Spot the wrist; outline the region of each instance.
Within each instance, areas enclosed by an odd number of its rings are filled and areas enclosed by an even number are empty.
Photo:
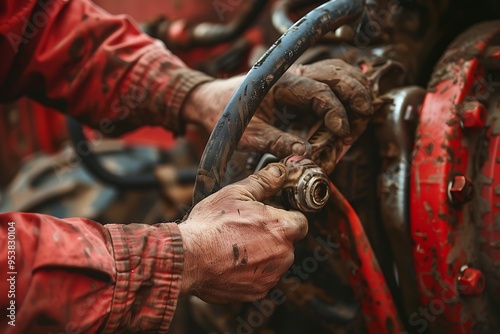
[[[185,123],[200,126],[210,133],[214,127],[235,90],[244,78],[242,75],[227,79],[219,79],[201,84],[194,88],[187,97],[181,115]]]
[[[218,116],[214,110],[214,95],[218,93],[213,89],[214,83],[218,82],[218,80],[207,82],[199,85],[192,90],[187,97],[184,105],[181,111],[181,117],[186,124],[190,124],[198,126],[210,132],[218,118]]]
[[[189,227],[184,222],[178,225],[180,233],[182,239],[184,255],[184,264],[181,283],[181,287],[180,294],[183,295],[192,294],[192,292],[198,284],[198,267],[197,263],[198,259],[196,250],[195,249],[195,243],[193,243],[193,236],[191,231]]]

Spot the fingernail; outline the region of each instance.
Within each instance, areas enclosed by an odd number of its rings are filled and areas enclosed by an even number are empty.
[[[343,126],[343,122],[341,118],[337,117],[326,117],[325,119],[325,123],[329,129],[336,133],[337,134],[341,134]]]
[[[282,171],[278,166],[274,165],[270,165],[265,169],[269,172],[274,176],[279,177],[282,175]]]
[[[303,155],[306,151],[306,146],[301,142],[297,142],[292,145],[292,152],[295,154],[299,155]]]
[[[363,114],[368,112],[370,107],[370,105],[366,99],[360,96],[357,97],[352,100],[352,107],[359,111],[357,112],[363,113]]]

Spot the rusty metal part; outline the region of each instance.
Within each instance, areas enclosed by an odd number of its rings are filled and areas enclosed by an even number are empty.
[[[460,125],[460,109],[465,101],[479,101],[480,96],[477,89],[484,80],[484,69],[479,61],[489,44],[500,39],[500,22],[494,21],[474,26],[460,36],[453,42],[437,65],[430,82],[430,89],[425,98],[421,111],[419,126],[417,132],[411,176],[410,200],[411,212],[411,230],[414,243],[413,250],[422,306],[439,311],[433,314],[434,321],[427,323],[431,332],[468,333],[474,332],[489,333],[498,332],[497,316],[493,313],[487,297],[483,295],[473,298],[462,298],[457,289],[456,280],[464,263],[478,268],[479,251],[477,237],[477,224],[482,217],[478,212],[484,204],[488,213],[490,203],[481,203],[476,197],[473,201],[459,207],[452,205],[448,199],[449,182],[454,180],[456,175],[462,175],[478,182],[483,178],[474,166],[474,149],[478,144],[478,134],[474,131],[464,131]],[[416,317],[414,323],[421,317]]]
[[[382,160],[382,169],[379,178],[380,207],[382,222],[390,243],[390,247],[397,273],[399,290],[402,297],[404,312],[409,315],[420,306],[420,297],[417,285],[412,252],[409,220],[410,214],[409,202],[410,162],[414,139],[414,135],[418,119],[418,112],[426,91],[422,87],[413,86],[391,90],[385,95],[385,99],[392,101],[384,105],[372,122],[379,147],[379,153]]]
[[[288,174],[287,180],[282,191],[282,198],[288,205],[303,212],[316,212],[320,210],[327,204],[329,197],[329,180],[325,172],[312,161],[303,157],[294,155],[284,159],[283,162],[287,168]]]
[[[457,288],[460,293],[466,296],[477,296],[482,294],[485,288],[485,279],[484,275],[479,269],[471,268],[464,264],[460,270],[460,274],[457,280]]]
[[[391,294],[385,279],[363,227],[357,215],[348,202],[333,184],[330,182],[330,191],[331,193],[330,202],[339,212],[338,228],[341,234],[341,256],[344,261],[349,267],[351,285],[352,285],[360,303],[369,333],[404,333],[404,328],[399,317]]]
[[[455,175],[449,183],[448,194],[450,200],[452,204],[459,206],[469,202],[474,198],[475,193],[474,186],[471,180],[463,175]]]
[[[270,89],[298,57],[314,44],[320,37],[345,23],[353,21],[362,14],[364,1],[360,0],[335,0],[327,3],[313,10],[302,18],[281,37],[252,68],[231,98],[210,137],[209,142],[202,156],[195,186],[194,203],[197,203],[208,195],[220,189],[225,172],[225,167],[251,118]]]

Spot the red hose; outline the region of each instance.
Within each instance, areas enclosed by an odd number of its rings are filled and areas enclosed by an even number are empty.
[[[341,246],[340,250],[342,259],[348,265],[350,282],[357,297],[361,304],[362,310],[367,328],[369,333],[398,333],[405,332],[404,328],[400,320],[390,291],[386,283],[385,279],[360,220],[355,211],[344,197],[330,180],[330,202],[340,211],[343,216],[339,221],[338,225],[341,238]]]

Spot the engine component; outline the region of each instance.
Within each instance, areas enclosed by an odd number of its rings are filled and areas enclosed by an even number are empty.
[[[285,203],[294,208],[304,212],[315,212],[320,210],[327,204],[329,197],[329,180],[324,171],[311,160],[296,155],[285,158],[283,162],[287,167],[288,173],[288,177],[282,191],[282,197]]]

